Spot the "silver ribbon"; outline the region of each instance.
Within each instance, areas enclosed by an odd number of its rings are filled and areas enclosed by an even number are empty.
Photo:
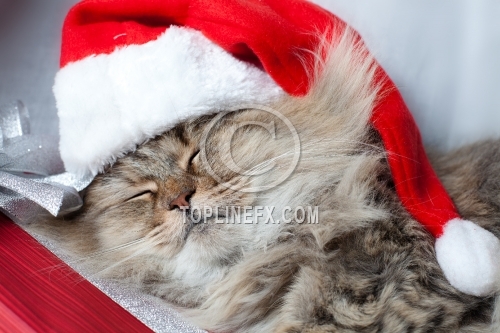
[[[83,202],[78,192],[84,189],[91,181],[92,177],[79,178],[69,173],[65,173],[62,161],[59,154],[57,144],[57,136],[36,136],[30,134],[30,123],[28,110],[20,100],[0,107],[0,210],[16,222],[21,223],[31,222],[46,211],[56,216],[74,211],[80,208]]]

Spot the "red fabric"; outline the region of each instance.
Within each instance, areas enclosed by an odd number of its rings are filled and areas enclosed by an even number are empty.
[[[371,119],[374,127],[380,134],[387,152],[390,167],[398,195],[407,211],[418,221],[425,226],[434,237],[442,236],[444,225],[450,220],[459,216],[454,204],[435,173],[426,155],[419,130],[400,93],[385,72],[380,67],[379,76],[380,82],[384,82],[382,91],[386,93],[375,108]]]
[[[63,31],[61,66],[93,54],[110,53],[117,47],[132,44],[141,44],[154,39],[172,24],[190,27],[201,31],[210,39],[237,57],[263,67],[284,90],[293,95],[303,95],[308,91],[309,83],[305,64],[312,65],[313,61],[310,51],[315,51],[318,33],[330,29],[341,32],[346,24],[330,13],[311,3],[300,0],[117,0],[86,0],[76,5],[67,16]],[[385,86],[384,97],[375,109],[372,119],[374,125],[381,135],[389,155],[389,162],[398,193],[407,210],[435,236],[440,236],[445,223],[458,215],[453,203],[434,173],[425,154],[418,129],[401,96],[384,71],[380,69],[378,78]]]
[[[63,29],[61,60],[61,67],[91,55],[111,53],[116,47],[134,44],[142,44],[155,39],[168,28],[171,24],[190,27],[202,31],[206,36],[237,57],[263,67],[285,90],[293,94],[304,94],[308,88],[305,70],[302,65],[301,58],[307,63],[312,63],[312,55],[305,50],[315,50],[316,41],[310,33],[324,31],[333,21],[343,26],[343,22],[334,18],[330,13],[310,3],[298,0],[216,0],[87,0],[75,5],[68,14]]]
[[[151,330],[70,268],[19,227],[0,213],[0,332],[97,332],[152,332]]]

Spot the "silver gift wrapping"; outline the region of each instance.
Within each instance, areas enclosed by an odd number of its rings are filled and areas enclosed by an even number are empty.
[[[79,209],[83,203],[78,192],[87,186],[93,177],[86,177],[80,178],[64,172],[64,167],[59,155],[56,137],[34,136],[30,134],[29,112],[22,102],[18,101],[0,106],[0,210],[18,223],[24,223],[31,222],[46,211],[55,216]]]
[[[81,207],[82,201],[78,193],[90,184],[92,177],[78,177],[73,174],[63,172],[64,168],[58,152],[57,138],[53,137],[32,136],[29,132],[29,113],[20,101],[0,106],[0,209],[21,226],[29,222],[35,223],[40,222],[39,217],[47,212],[55,216],[59,214],[65,214]],[[201,333],[206,332],[197,328],[183,320],[177,311],[156,297],[142,293],[138,290],[123,286],[111,281],[96,278],[82,268],[77,261],[72,260],[54,243],[37,235],[33,235],[37,240],[64,261],[112,299],[132,314],[155,332],[168,333]]]

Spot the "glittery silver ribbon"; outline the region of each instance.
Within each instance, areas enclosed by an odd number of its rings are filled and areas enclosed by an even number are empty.
[[[57,144],[57,137],[43,136],[35,136],[30,134],[30,124],[28,111],[21,101],[0,106],[0,210],[17,222],[24,223],[32,221],[46,210],[54,216],[79,209],[82,204],[82,200],[78,193],[88,185],[93,178],[78,178],[71,174],[64,172],[64,167],[59,155]]]

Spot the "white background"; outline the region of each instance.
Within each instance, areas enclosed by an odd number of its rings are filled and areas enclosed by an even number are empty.
[[[500,1],[491,0],[313,0],[317,3],[335,13],[360,32],[370,49],[395,82],[416,119],[426,143],[431,143],[443,148],[450,148],[482,138],[500,137]]]

